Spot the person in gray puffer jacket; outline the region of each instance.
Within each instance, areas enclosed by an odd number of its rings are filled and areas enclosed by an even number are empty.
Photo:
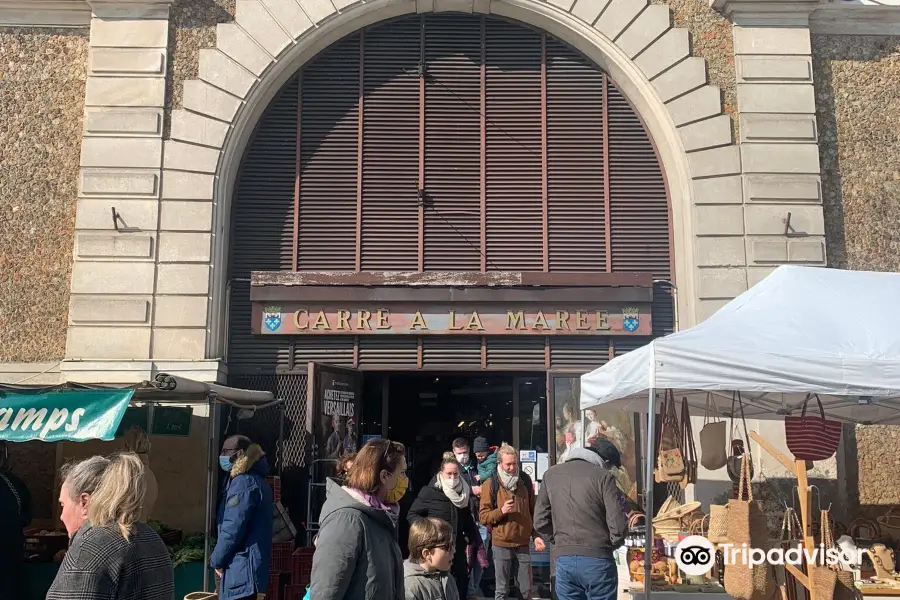
[[[402,555],[397,541],[398,501],[407,488],[405,450],[401,444],[380,439],[370,441],[358,454],[343,487],[332,479],[327,480],[326,499],[320,515],[320,530],[313,559],[309,593],[314,600],[404,600],[404,591]]]
[[[435,517],[425,517],[414,522],[410,529],[409,543],[410,557],[404,564],[404,578],[405,600],[460,600],[458,586],[454,578],[449,573],[454,554],[453,550],[454,536],[452,529],[447,522]]]

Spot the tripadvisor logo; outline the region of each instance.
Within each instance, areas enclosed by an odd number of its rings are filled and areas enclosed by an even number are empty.
[[[770,549],[752,548],[745,544],[720,544],[719,549],[723,554],[725,565],[740,565],[751,567],[764,564],[783,565],[789,564],[800,567],[803,563],[821,565],[838,566],[842,563],[861,564],[863,551],[845,552],[838,548],[826,548],[821,544],[810,552],[802,545],[786,549],[779,547]],[[675,548],[675,557],[678,568],[688,575],[699,576],[708,573],[714,565],[716,548],[709,540],[701,536],[688,536],[681,540]]]

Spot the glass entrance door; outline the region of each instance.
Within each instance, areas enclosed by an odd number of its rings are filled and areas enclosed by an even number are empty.
[[[543,376],[523,376],[514,378],[513,395],[513,418],[514,444],[517,449],[524,450],[531,450],[541,453],[548,453],[547,405],[546,380]]]

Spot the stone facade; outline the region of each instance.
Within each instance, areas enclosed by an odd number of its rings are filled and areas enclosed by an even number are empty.
[[[13,274],[0,283],[0,362],[30,364],[0,368],[1,381],[52,382],[61,379],[108,383],[135,382],[164,370],[207,381],[223,380],[225,285],[231,187],[255,121],[280,85],[318,51],[361,26],[408,13],[457,11],[496,14],[541,27],[581,50],[614,78],[646,123],[666,171],[672,203],[681,328],[700,322],[781,264],[825,265],[849,268],[899,270],[897,211],[900,177],[891,157],[900,152],[896,130],[900,67],[900,37],[816,35],[816,26],[834,33],[847,20],[831,6],[823,17],[819,0],[793,0],[793,11],[761,16],[756,0],[204,0],[90,1],[85,29],[0,29],[0,149],[9,168],[0,181],[0,270]],[[892,501],[884,468],[894,469],[879,455],[879,441],[895,430],[859,427],[852,437],[859,456],[859,503],[877,505]],[[890,20],[878,17],[867,27],[890,27]],[[822,479],[834,479],[837,467],[829,465]]]
[[[900,156],[900,137],[897,126],[900,120],[900,37],[816,35],[813,39],[813,62],[816,85],[816,104],[819,129],[826,233],[829,265],[840,268],[898,272],[900,267],[900,169],[893,157]],[[853,441],[857,461],[858,503],[877,512],[877,507],[900,501],[896,483],[900,477],[900,462],[895,451],[885,452],[885,442],[895,449],[900,442],[899,428],[887,426],[857,426]]]
[[[65,353],[65,330],[68,318],[70,276],[72,263],[78,172],[89,33],[81,29],[7,29],[0,29],[0,152],[4,170],[0,178],[0,293],[0,362],[60,361]]]

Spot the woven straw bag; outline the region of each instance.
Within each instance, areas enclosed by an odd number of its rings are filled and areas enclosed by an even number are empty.
[[[832,595],[833,600],[855,600],[857,596],[854,577],[852,572],[844,570],[838,565],[828,567],[835,573],[835,583]],[[832,529],[829,511],[823,510],[821,513],[822,533],[821,540],[823,545],[826,550],[832,548],[839,548],[836,543]],[[828,596],[823,596],[824,600],[828,600]]]
[[[710,509],[708,529],[708,533],[707,537],[712,543],[719,544],[728,543],[728,524],[727,515],[728,505],[710,505]]]

